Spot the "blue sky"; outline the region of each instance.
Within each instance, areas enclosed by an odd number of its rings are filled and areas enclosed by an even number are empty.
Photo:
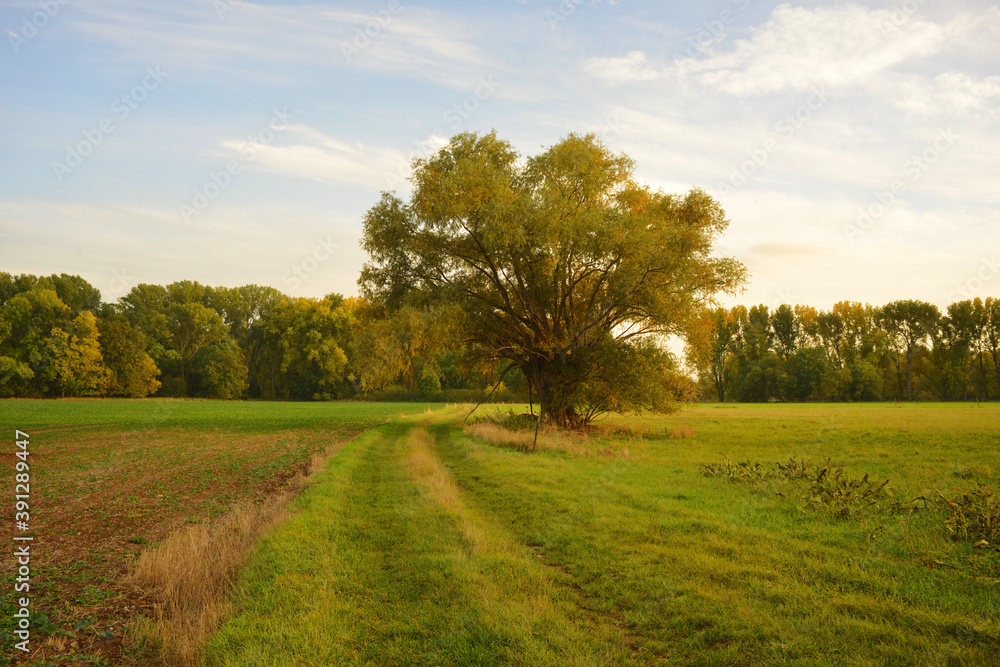
[[[199,0],[36,0],[4,3],[0,13],[6,44],[0,45],[0,267],[9,273],[80,273],[113,301],[133,285],[191,279],[213,285],[267,284],[293,295],[354,294],[364,254],[358,245],[362,217],[384,189],[408,194],[405,178],[411,157],[427,155],[458,131],[496,131],[524,155],[535,154],[571,132],[597,132],[610,147],[636,159],[638,180],[673,193],[699,186],[720,198],[732,223],[718,250],[744,260],[753,276],[744,294],[726,303],[803,303],[825,308],[842,299],[879,303],[914,297],[944,306],[957,299],[1000,295],[1000,7],[986,2],[925,0],[832,4],[727,0],[682,4],[631,0],[319,3]]]

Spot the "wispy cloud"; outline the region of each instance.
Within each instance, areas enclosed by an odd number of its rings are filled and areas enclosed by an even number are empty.
[[[73,22],[73,30],[100,46],[89,56],[94,59],[115,54],[156,62],[168,62],[175,68],[203,72],[221,72],[258,81],[293,83],[306,77],[305,72],[294,69],[369,69],[457,87],[467,86],[491,61],[479,47],[479,28],[440,12],[405,5],[387,21],[377,22],[375,13],[333,9],[323,5],[270,6],[241,0],[230,4],[224,16],[218,18],[211,2],[193,1],[139,3],[132,0],[102,0],[82,7],[82,14]],[[365,36],[364,29],[379,23],[375,37]],[[357,50],[356,57],[345,58],[345,48]]]
[[[249,149],[253,150],[256,158],[246,166],[252,171],[263,172],[289,177],[329,183],[346,183],[381,189],[390,184],[391,177],[409,166],[408,156],[399,150],[367,145],[359,142],[348,142],[325,134],[309,126],[298,124],[285,128],[282,145],[250,145],[244,140],[227,140],[222,143],[225,157],[237,158]]]
[[[786,91],[806,91],[816,86],[841,86],[870,83],[879,74],[906,62],[940,53],[947,45],[962,38],[977,25],[973,16],[962,15],[946,23],[937,23],[895,10],[872,9],[855,4],[806,8],[784,4],[776,7],[768,21],[752,29],[748,38],[705,48],[705,57],[692,57],[655,65],[643,51],[632,50],[623,57],[591,58],[584,63],[585,72],[613,84],[638,81],[668,80],[674,83],[687,83],[738,96],[751,96]],[[991,10],[983,16],[993,17]]]
[[[843,261],[843,257],[838,253],[827,247],[811,244],[777,241],[773,241],[755,245],[749,248],[748,252],[760,260],[767,262],[779,262],[793,266],[815,266],[816,264],[835,265]]]
[[[940,75],[929,81],[922,79],[913,80],[902,83],[899,88],[900,95],[894,102],[896,107],[910,116],[934,118],[944,116],[962,117],[967,116],[1000,116],[1000,76],[991,76],[981,79],[962,73],[951,72]]]

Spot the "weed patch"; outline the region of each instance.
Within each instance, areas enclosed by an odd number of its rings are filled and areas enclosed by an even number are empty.
[[[785,464],[777,463],[773,468],[749,461],[734,463],[727,458],[720,464],[706,464],[701,467],[702,474],[709,477],[724,476],[734,481],[746,483],[759,490],[765,481],[776,480],[787,482],[808,509],[828,510],[837,518],[847,518],[868,511],[895,513],[904,508],[896,493],[888,487],[889,480],[879,480],[867,473],[860,477],[846,473],[843,465],[834,467],[828,459],[826,465],[818,466],[792,458]]]
[[[941,505],[946,509],[947,515],[945,526],[954,541],[975,543],[979,547],[1000,546],[1000,507],[995,492],[987,486],[978,484],[971,489],[962,493],[958,497],[950,499],[938,492]]]
[[[979,484],[950,498],[936,490],[933,496],[922,495],[907,501],[889,486],[889,479],[881,480],[867,473],[862,476],[846,473],[843,465],[833,466],[829,459],[825,465],[817,466],[792,458],[785,464],[778,463],[771,467],[748,461],[734,463],[727,458],[721,463],[703,464],[700,469],[705,477],[724,477],[749,486],[759,492],[770,492],[783,497],[791,496],[799,501],[804,509],[826,511],[839,519],[859,518],[863,516],[877,516],[883,519],[876,532],[883,530],[891,517],[920,510],[931,510],[938,518],[937,525],[953,542],[969,544],[988,553],[987,559],[975,558],[956,559],[959,563],[988,576],[1000,576],[1000,558],[993,558],[991,554],[1000,554],[1000,509],[995,492],[987,486]],[[949,564],[925,555],[924,563],[933,566],[944,566]]]

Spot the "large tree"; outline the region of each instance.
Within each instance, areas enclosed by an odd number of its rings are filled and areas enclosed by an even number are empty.
[[[735,358],[733,352],[736,346],[736,339],[740,332],[740,323],[733,311],[720,306],[706,310],[695,320],[691,323],[685,336],[687,361],[701,378],[711,379],[718,402],[726,402],[726,383],[729,366]]]
[[[659,336],[681,333],[690,318],[713,301],[719,291],[733,292],[745,281],[746,269],[734,259],[711,256],[713,242],[729,224],[715,199],[697,188],[683,196],[654,191],[634,181],[632,159],[611,153],[594,135],[571,135],[538,156],[523,159],[494,133],[481,136],[466,133],[457,136],[437,154],[414,162],[413,191],[409,203],[387,192],[365,217],[362,244],[371,257],[359,280],[364,296],[391,312],[409,303],[416,292],[424,302],[453,303],[462,309],[461,329],[470,349],[486,367],[520,367],[539,399],[542,415],[563,426],[580,425],[600,406],[619,410],[668,409],[675,365],[656,343]],[[621,369],[642,367],[646,373],[623,380]]]
[[[268,321],[268,333],[279,351],[280,372],[284,377],[284,397],[317,400],[337,397],[339,387],[344,380],[344,373],[348,359],[345,351],[351,332],[350,315],[343,306],[343,296],[329,295],[323,299],[289,298],[276,305]]]
[[[42,396],[60,391],[53,381],[59,374],[51,368],[56,361],[55,355],[60,348],[58,344],[72,327],[73,311],[63,303],[52,288],[36,285],[7,299],[0,313],[0,320],[4,336],[0,349],[0,354],[12,360],[4,363],[3,373],[6,384],[5,393],[20,396]],[[54,332],[57,340],[49,340]]]
[[[127,319],[121,314],[112,314],[98,320],[102,355],[109,372],[108,391],[109,396],[122,396],[140,398],[155,392],[162,385],[157,379],[159,371],[153,360],[143,347],[143,336],[129,324]]]
[[[45,349],[50,362],[40,375],[65,397],[67,393],[72,396],[92,396],[103,395],[107,392],[109,376],[108,370],[104,365],[99,338],[99,331],[96,318],[90,311],[83,311],[65,328],[53,327],[45,343]]]
[[[898,300],[885,305],[881,311],[882,324],[896,348],[898,353],[904,357],[906,362],[906,393],[908,402],[913,400],[912,379],[913,360],[919,348],[937,331],[941,317],[939,309],[933,304],[915,300]]]
[[[228,328],[220,315],[213,310],[194,301],[171,304],[166,313],[168,329],[172,335],[173,346],[179,356],[182,381],[187,389],[188,377],[195,357],[201,348],[220,342],[227,336]]]

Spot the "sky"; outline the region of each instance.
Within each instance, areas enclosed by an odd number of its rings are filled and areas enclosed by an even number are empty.
[[[843,299],[880,305],[896,299],[920,299],[945,307],[955,300],[1000,295],[1000,6],[988,2],[927,0],[836,3],[731,0],[679,3],[644,0],[515,0],[477,3],[392,1],[319,3],[234,0],[15,0],[0,7],[0,91],[0,271],[80,274],[113,302],[136,284],[194,280],[214,286],[269,285],[293,296],[354,295],[365,254],[359,245],[363,216],[385,190],[409,196],[409,162],[431,154],[459,132],[496,132],[524,156],[536,155],[571,133],[596,133],[610,148],[636,160],[636,180],[670,193],[702,188],[720,200],[731,222],[716,251],[743,260],[752,275],[743,294],[723,299],[726,304],[808,304],[825,310]]]

